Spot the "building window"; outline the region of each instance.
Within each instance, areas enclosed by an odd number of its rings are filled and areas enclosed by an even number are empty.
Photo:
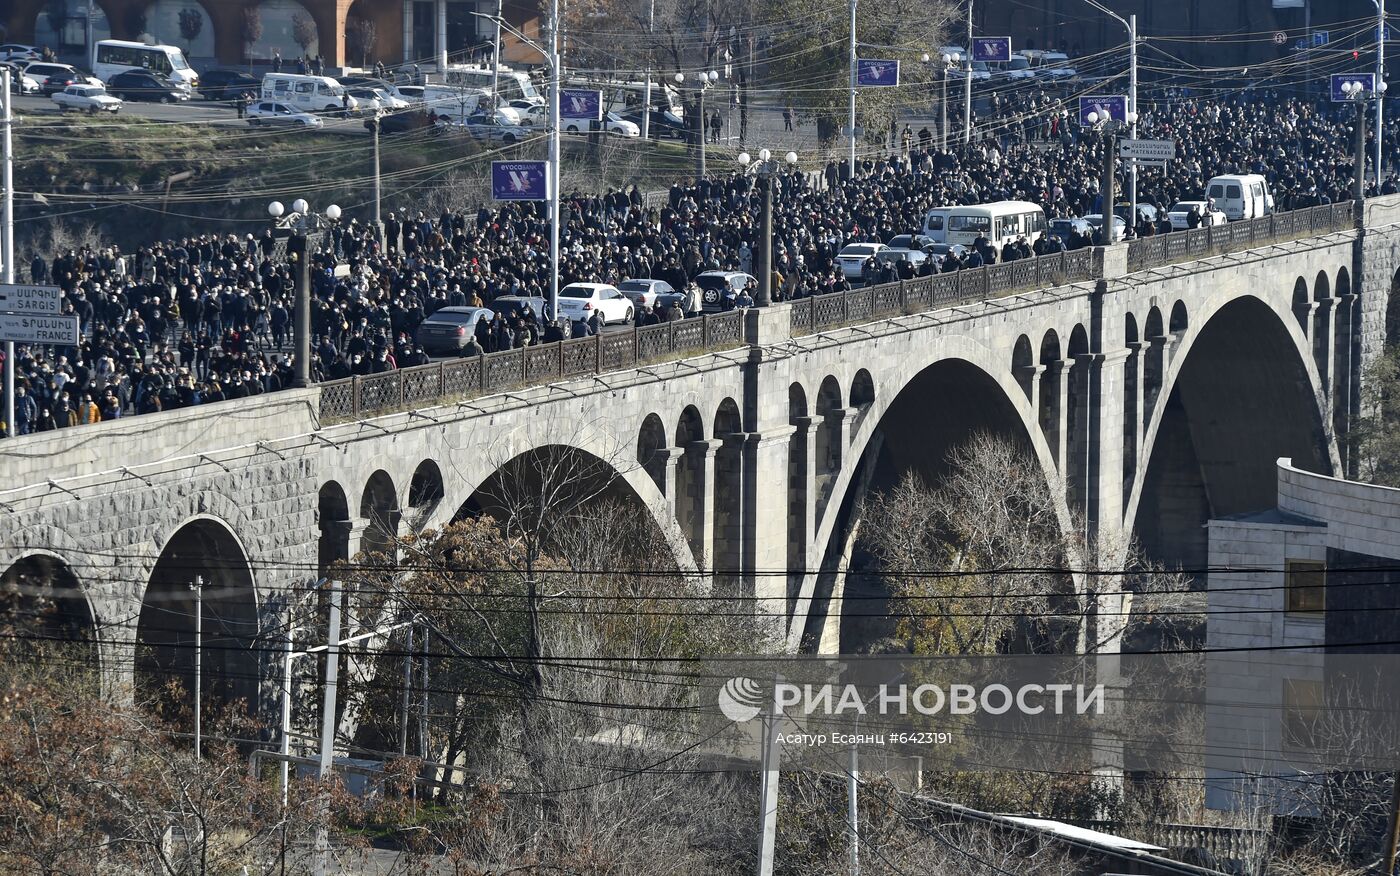
[[[1324,563],[1316,561],[1288,560],[1286,564],[1286,612],[1296,614],[1320,615],[1324,612],[1325,602],[1326,568]]]
[[[1323,706],[1323,684],[1319,681],[1296,679],[1284,679],[1283,684],[1282,740],[1284,749],[1301,750],[1312,750],[1316,748],[1319,737]]]

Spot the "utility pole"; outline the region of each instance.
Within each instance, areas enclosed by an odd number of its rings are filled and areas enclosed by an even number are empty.
[[[857,0],[850,0],[849,5],[850,26],[849,43],[849,100],[848,117],[849,147],[848,164],[849,178],[854,179],[856,172],[856,106],[857,84],[857,38],[856,34],[857,14]]]
[[[847,781],[848,789],[847,821],[850,836],[849,857],[850,876],[860,876],[859,845],[858,792],[859,781],[858,748],[853,742],[849,750],[849,765]]]
[[[292,385],[298,388],[311,386],[310,369],[311,298],[310,265],[311,250],[309,236],[304,229],[295,229],[289,240],[290,247],[294,248],[297,261],[295,267],[296,289],[295,318],[294,323],[295,367]]]
[[[1366,110],[1364,97],[1365,93],[1361,88],[1357,88],[1355,92],[1358,104],[1357,110],[1355,154],[1355,168],[1353,190],[1353,196],[1358,201],[1364,199],[1365,170]]]
[[[550,165],[550,261],[551,267],[548,306],[548,316],[551,321],[558,320],[559,264],[559,227],[561,220],[561,208],[560,103],[561,76],[559,46],[559,0],[552,0],[549,27],[550,36],[549,53],[550,77],[550,131],[548,148]]]
[[[973,8],[974,0],[969,0],[968,9],[967,36],[967,56],[964,69],[965,77],[964,86],[965,90],[964,109],[964,133],[963,140],[964,144],[969,144],[971,139],[972,121],[972,86],[973,28]]]
[[[1375,160],[1374,164],[1378,190],[1382,181],[1383,139],[1383,104],[1386,91],[1384,62],[1385,54],[1386,26],[1385,0],[1375,0],[1378,14],[1377,35],[1377,58],[1375,76],[1376,107],[1375,112]]]
[[[779,754],[776,744],[776,730],[778,715],[771,712],[765,712],[760,715],[760,769],[761,773],[760,796],[760,842],[758,876],[772,876],[774,869],[774,856],[777,822],[779,771]]]
[[[195,598],[195,637],[194,660],[194,747],[196,760],[202,759],[202,594],[203,582],[201,576],[197,576],[190,588]]]
[[[376,111],[373,120],[372,130],[373,140],[374,180],[373,184],[374,204],[374,222],[376,237],[382,249],[385,245],[385,239],[384,228],[381,217],[381,174],[380,141],[382,111]]]
[[[330,609],[324,682],[318,777],[321,782],[325,782],[331,772],[333,759],[339,655],[341,646],[340,637],[342,594],[340,583],[335,580],[329,580],[330,594]],[[317,831],[315,847],[315,865],[313,869],[314,876],[327,876],[328,839],[326,827],[322,826]],[[324,818],[328,814],[328,801],[324,801],[322,814]]]
[[[0,121],[3,131],[3,179],[3,236],[0,240],[0,259],[3,263],[3,282],[10,285],[16,282],[14,235],[13,168],[11,73],[7,66],[0,74],[0,99],[3,103],[3,117]],[[16,389],[15,346],[13,341],[6,341],[5,346],[4,381],[6,434],[12,437],[17,434],[15,418],[15,393]]]
[[[1392,791],[1385,849],[1385,865],[1383,873],[1387,876],[1393,876],[1397,858],[1397,847],[1400,843],[1400,771],[1396,771],[1392,777]]]
[[[503,12],[503,0],[497,0],[495,24],[493,56],[492,101],[493,117],[495,112],[499,107],[499,83],[501,40]]]
[[[641,137],[643,144],[647,143],[650,133],[650,120],[652,100],[652,75],[651,58],[652,44],[654,40],[655,8],[655,0],[651,0],[649,7],[649,22],[648,26],[649,44],[646,49],[647,63],[645,69],[644,94],[644,103],[641,128]]]
[[[287,631],[284,642],[282,679],[279,752],[282,757],[279,772],[283,809],[288,806],[291,717],[291,680],[294,640],[298,628],[290,627]]]
[[[409,725],[410,695],[412,684],[412,658],[414,647],[414,626],[409,626],[403,661],[403,685],[400,728],[400,757],[407,757],[407,744]]]
[[[1104,163],[1102,172],[1101,195],[1102,206],[1101,211],[1103,222],[1103,240],[1105,245],[1112,245],[1117,239],[1115,216],[1113,209],[1115,199],[1115,149],[1116,145],[1113,127],[1115,123],[1111,117],[1105,124],[1103,131]]]
[[[1128,111],[1128,119],[1130,126],[1130,139],[1136,140],[1138,128],[1137,87],[1137,42],[1136,15],[1131,13],[1128,25],[1130,44],[1130,87]],[[1129,227],[1135,228],[1137,216],[1138,162],[1135,158],[1130,165],[1130,212]]]

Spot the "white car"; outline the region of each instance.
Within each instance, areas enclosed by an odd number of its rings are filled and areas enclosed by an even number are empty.
[[[558,299],[560,314],[574,321],[588,321],[597,312],[602,324],[617,322],[626,323],[632,320],[635,310],[633,302],[614,286],[597,283],[572,283],[560,290]]]
[[[61,91],[54,93],[51,98],[59,107],[61,111],[70,109],[84,111],[94,114],[101,112],[117,113],[124,104],[120,99],[108,94],[102,86],[84,85],[71,85]]]
[[[297,126],[313,128],[321,128],[324,123],[320,117],[297,109],[287,104],[274,101],[259,101],[250,105],[247,110],[247,121],[252,126]]]
[[[846,245],[839,253],[837,259],[846,278],[852,280],[861,280],[863,267],[867,259],[877,254],[886,248],[884,244],[876,243],[854,243]]]
[[[640,127],[634,122],[625,119],[615,112],[607,112],[602,123],[604,131],[615,135],[631,138],[640,137]],[[562,120],[561,125],[566,133],[573,134],[584,133],[591,129],[593,123],[583,120]]]
[[[1207,201],[1181,201],[1173,204],[1168,210],[1168,214],[1173,230],[1185,230],[1189,228],[1187,218],[1192,208],[1197,208],[1202,219],[1201,226],[1227,225],[1229,220],[1223,211],[1217,210],[1209,211]]]
[[[1036,78],[1036,72],[1031,66],[1029,60],[1022,54],[1012,54],[1010,61],[1006,63],[1000,72],[1006,79],[1013,80],[1032,79]]]
[[[669,295],[675,293],[674,288],[667,281],[654,279],[625,279],[618,285],[619,290],[637,306],[655,306],[659,295]]]
[[[2,44],[0,48],[0,61],[14,61],[37,60],[41,58],[41,51],[34,46],[19,44]]]
[[[459,127],[464,127],[473,137],[491,143],[499,143],[505,145],[512,145],[528,138],[531,134],[530,129],[513,121],[519,117],[502,106],[492,115],[482,112],[472,113]]]
[[[361,109],[367,112],[384,111],[390,112],[408,107],[408,101],[393,95],[380,88],[353,86],[346,89],[349,94],[357,100]]]
[[[1071,64],[1068,55],[1062,52],[1055,52],[1047,51],[1041,55],[1039,68],[1042,75],[1061,80],[1073,78],[1078,75],[1076,70]]]
[[[37,94],[40,90],[40,84],[38,80],[23,73],[18,65],[0,62],[0,67],[9,67],[11,79],[11,92],[17,94]]]

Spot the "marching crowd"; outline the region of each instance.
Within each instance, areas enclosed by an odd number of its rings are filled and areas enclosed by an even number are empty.
[[[19,434],[275,391],[290,385],[294,281],[269,228],[259,235],[201,235],[153,244],[127,254],[108,248],[33,255],[28,279],[63,287],[65,311],[79,316],[82,337],[79,347],[17,346],[16,426]],[[773,296],[781,301],[850,288],[836,256],[845,245],[918,232],[929,208],[1023,199],[1043,205],[1049,219],[1098,212],[1099,179],[1108,137],[1079,127],[1049,96],[1032,94],[1006,101],[993,98],[994,136],[939,151],[929,130],[904,130],[893,153],[860,161],[854,172],[831,162],[817,180],[792,172],[775,177]],[[549,286],[548,227],[543,210],[529,204],[507,203],[433,216],[410,210],[388,214],[383,244],[373,228],[352,219],[331,231],[332,248],[312,262],[312,375],[317,380],[372,373],[429,361],[414,335],[421,320],[443,306],[485,305],[500,296],[543,297]],[[1263,173],[1281,211],[1348,199],[1353,170],[1350,125],[1354,111],[1263,93],[1215,101],[1164,91],[1140,102],[1142,137],[1176,140],[1178,158],[1164,170],[1140,172],[1137,201],[1163,210],[1177,200],[1201,200],[1207,179],[1221,173]],[[636,189],[568,196],[560,236],[560,280],[617,283],[626,278],[662,278],[684,293],[680,306],[637,314],[640,323],[693,315],[699,306],[692,279],[705,270],[755,270],[760,199],[753,175],[734,174],[672,186],[664,203],[649,206]],[[519,346],[597,330],[597,325],[552,323],[532,309],[511,306],[489,329],[489,348]],[[1078,233],[1064,240],[1015,241],[999,249],[986,243],[924,263],[922,271],[947,271],[1095,243]],[[1142,236],[1171,230],[1140,217],[1128,234]],[[1397,192],[1396,178],[1389,174],[1372,192]]]

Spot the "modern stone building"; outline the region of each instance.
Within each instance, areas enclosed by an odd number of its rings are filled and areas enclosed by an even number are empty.
[[[1279,814],[1306,808],[1308,793],[1295,793],[1310,721],[1327,720],[1318,713],[1334,711],[1345,691],[1327,690],[1358,665],[1383,670],[1400,650],[1400,568],[1400,490],[1309,473],[1280,458],[1277,468],[1277,501],[1273,509],[1211,520],[1209,526],[1208,649],[1221,652],[1207,659],[1208,806],[1219,809],[1239,809],[1260,791],[1258,781],[1242,775],[1262,776]]]

